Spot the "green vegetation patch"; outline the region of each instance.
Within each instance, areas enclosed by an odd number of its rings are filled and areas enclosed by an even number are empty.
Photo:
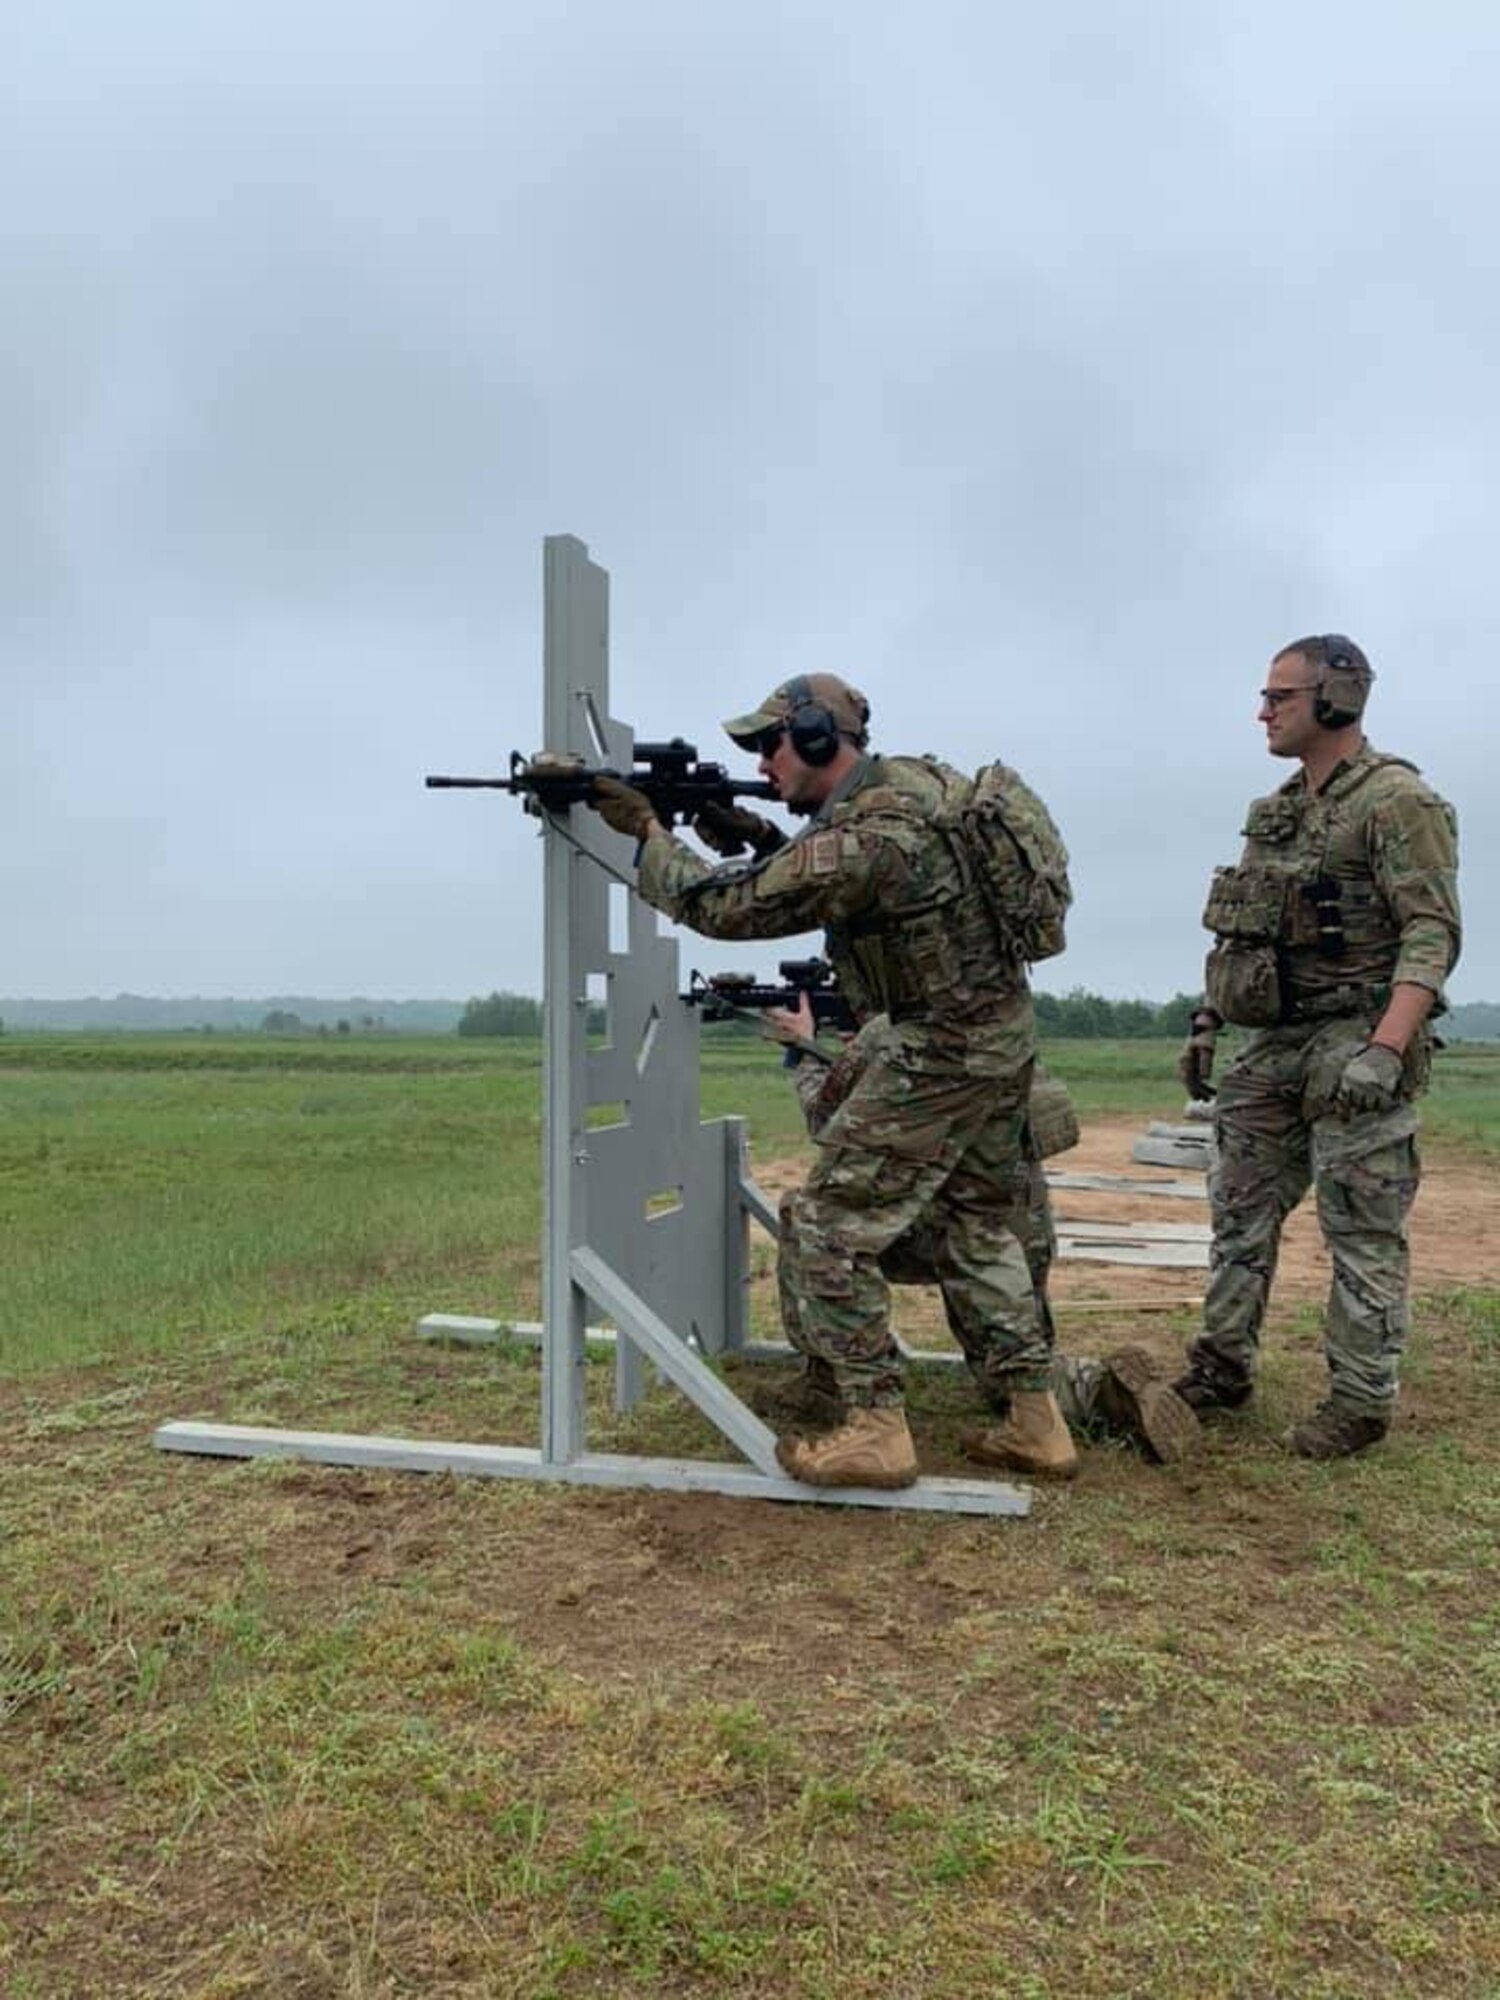
[[[525,1346],[444,1351],[410,1337],[417,1310],[535,1315],[540,1066],[534,1045],[309,1046],[310,1063],[178,1063],[166,1042],[17,1063],[8,1037],[0,1108],[0,1989],[17,2000],[170,1996],[788,1995],[788,2000],[1044,2000],[1493,1997],[1500,1989],[1500,1617],[1492,1585],[1500,1555],[1500,1292],[1469,1289],[1420,1300],[1401,1421],[1378,1453],[1327,1467],[1286,1458],[1277,1433],[1319,1390],[1316,1330],[1297,1312],[1274,1319],[1258,1404],[1172,1473],[1106,1446],[1023,1523],[876,1514],[167,1456],[149,1449],[152,1428],[172,1416],[514,1442],[535,1440],[540,1365]],[[1090,1113],[1171,1114],[1170,1045],[1082,1043],[1047,1051]],[[601,1449],[722,1456],[709,1427],[666,1389],[620,1417],[602,1353],[585,1370],[591,1437]],[[716,1047],[704,1064],[706,1110],[753,1108],[753,1144],[776,1158],[795,1146],[799,1120],[768,1049]],[[1492,1145],[1497,1068],[1471,1050],[1441,1058],[1428,1127]],[[972,1404],[963,1380],[919,1376],[911,1416],[925,1465],[953,1471]]]
[[[1489,1437],[1500,1359],[1475,1348],[1468,1300],[1424,1308],[1418,1340],[1429,1385],[1379,1456],[1322,1469],[1286,1459],[1263,1420],[1227,1428],[1183,1474],[1155,1472],[1124,1450],[1093,1451],[1075,1489],[1041,1494],[1029,1523],[844,1515],[731,1501],[162,1457],[146,1446],[152,1422],[199,1407],[324,1423],[524,1438],[535,1418],[535,1355],[426,1351],[360,1308],[114,1378],[106,1368],[36,1379],[0,1403],[0,1549],[0,1988],[23,1995],[780,1993],[792,1996],[1144,1995],[1490,1995],[1500,1958],[1500,1842],[1492,1780],[1500,1759],[1500,1619],[1485,1580],[1500,1561],[1500,1476]],[[587,1371],[594,1423],[606,1448],[706,1451],[713,1440],[665,1391],[618,1420],[603,1364]],[[961,1384],[923,1379],[912,1406],[924,1457],[946,1468],[969,1406]],[[1273,1400],[1310,1395],[1314,1371],[1275,1330]]]

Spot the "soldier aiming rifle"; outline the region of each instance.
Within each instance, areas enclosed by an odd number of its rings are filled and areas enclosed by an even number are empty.
[[[424,784],[431,789],[495,789],[521,797],[528,812],[562,813],[576,804],[598,804],[601,783],[625,785],[649,800],[658,823],[669,828],[680,819],[694,821],[707,812],[733,810],[736,798],[774,799],[777,795],[769,781],[734,779],[722,764],[699,760],[696,746],[679,737],[661,742],[636,743],[631,768],[623,771],[604,766],[591,766],[579,755],[542,751],[529,758],[512,751],[508,778],[428,774]],[[759,821],[761,845],[754,852],[773,851],[786,837],[769,822]],[[721,851],[742,854],[750,843],[742,841],[739,846]]]
[[[918,1224],[929,1233],[939,1282],[972,1373],[994,1419],[964,1441],[980,1462],[1065,1477],[1077,1461],[1049,1382],[1053,1334],[1038,1309],[1026,1253],[1025,1129],[1035,1038],[1026,965],[1061,949],[1067,855],[1041,803],[1004,765],[991,765],[974,780],[930,758],[878,756],[868,749],[869,705],[862,694],[831,673],[791,678],[725,731],[743,749],[754,750],[775,797],[808,825],[792,842],[745,807],[708,807],[693,826],[718,853],[753,851],[754,862],[715,869],[673,836],[643,788],[601,778],[589,800],[611,826],[637,840],[638,891],[653,907],[702,934],[741,941],[820,930],[857,1021],[886,1016],[890,1037],[819,1136],[818,1159],[806,1184],[782,1200],[777,1272],[787,1337],[803,1356],[828,1363],[847,1415],[827,1437],[782,1436],[776,1455],[791,1476],[817,1486],[907,1486],[919,1472],[904,1410],[900,1353],[892,1335],[883,1253]]]

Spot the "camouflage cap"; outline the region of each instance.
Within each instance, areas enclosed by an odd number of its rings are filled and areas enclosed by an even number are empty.
[[[807,707],[826,709],[837,731],[862,747],[867,739],[870,709],[866,696],[836,675],[825,673],[796,676],[775,688],[752,713],[727,720],[723,726],[730,738],[743,749],[753,749],[764,732],[788,726],[790,716]]]

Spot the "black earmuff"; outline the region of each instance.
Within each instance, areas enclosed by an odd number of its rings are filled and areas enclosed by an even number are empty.
[[[814,767],[826,765],[836,756],[840,740],[838,727],[830,710],[815,698],[808,676],[799,675],[789,683],[786,692],[788,706],[785,725],[793,747],[803,762]]]
[[[1358,721],[1363,711],[1370,676],[1367,668],[1356,662],[1357,648],[1342,634],[1322,635],[1319,643],[1323,656],[1313,703],[1314,719],[1326,729],[1339,729]]]

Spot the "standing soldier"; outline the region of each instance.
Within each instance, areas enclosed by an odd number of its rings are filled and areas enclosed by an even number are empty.
[[[1286,1440],[1293,1453],[1314,1460],[1340,1457],[1373,1446],[1389,1429],[1409,1320],[1408,1214],[1418,1185],[1415,1101],[1429,1079],[1432,1039],[1428,1023],[1460,948],[1455,815],[1408,762],[1373,750],[1360,726],[1373,671],[1359,646],[1341,635],[1299,638],[1274,656],[1259,710],[1271,755],[1299,760],[1301,769],[1275,793],[1251,804],[1241,864],[1216,870],[1203,922],[1216,936],[1206,964],[1206,1005],[1195,1014],[1178,1069],[1194,1098],[1208,1099],[1215,1037],[1225,1021],[1254,1030],[1224,1076],[1213,1110],[1219,1162],[1210,1179],[1214,1248],[1201,1329],[1177,1392],[1200,1412],[1241,1409],[1251,1397],[1261,1328],[1284,1220],[1312,1185],[1333,1271],[1324,1329],[1331,1393]]]
[[[696,931],[726,940],[777,937],[823,928],[840,987],[860,1021],[889,1017],[879,1051],[818,1135],[818,1159],[805,1185],[782,1200],[778,1274],[787,1337],[808,1359],[826,1363],[847,1415],[827,1437],[782,1436],[777,1456],[791,1476],[818,1486],[906,1486],[918,1476],[880,1258],[918,1223],[926,1227],[948,1311],[995,1422],[965,1441],[973,1457],[1023,1472],[1067,1476],[1077,1463],[1069,1433],[1048,1386],[1053,1338],[1037,1307],[1026,1253],[1028,1173],[1024,1142],[1035,1036],[1026,960],[1060,948],[1066,857],[1038,800],[998,765],[974,782],[933,759],[877,756],[867,750],[869,709],[864,696],[834,675],[792,678],[725,730],[740,747],[759,751],[761,771],[806,827],[789,843],[756,814],[730,807],[699,818],[697,832],[721,853],[753,847],[754,862],[713,867],[661,828],[647,798],[619,781],[601,780],[597,805],[608,824],[640,841],[638,890],[650,904]],[[1003,851],[1013,858],[1016,926],[1008,933],[996,915],[1000,890],[986,869]],[[994,808],[983,827],[973,817],[978,804]]]

